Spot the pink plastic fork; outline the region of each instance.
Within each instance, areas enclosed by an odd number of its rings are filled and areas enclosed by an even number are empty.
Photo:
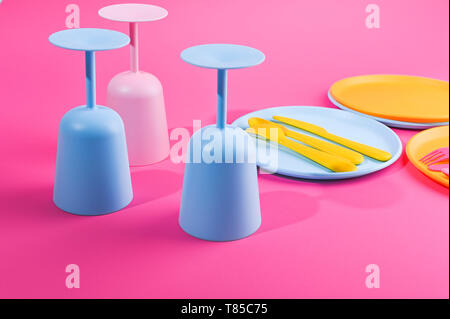
[[[449,176],[449,164],[436,164],[428,166],[428,169],[434,171],[439,171]]]
[[[426,155],[422,158],[421,157],[420,161],[427,165],[431,165],[439,162],[445,160],[449,159],[449,147],[444,147],[435,150]]]

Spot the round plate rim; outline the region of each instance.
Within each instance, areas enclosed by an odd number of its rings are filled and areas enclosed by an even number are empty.
[[[387,119],[374,116],[357,111],[349,108],[343,105],[334,99],[329,90],[328,93],[328,97],[330,102],[342,110],[348,111],[365,117],[370,118],[383,123],[387,125],[387,126],[406,129],[426,129],[431,128],[448,125],[450,123],[448,122],[424,123],[407,122]]]

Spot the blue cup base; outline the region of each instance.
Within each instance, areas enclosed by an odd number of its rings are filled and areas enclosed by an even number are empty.
[[[111,214],[121,210],[126,207],[131,203],[132,199],[131,197],[131,199],[121,206],[118,206],[116,209],[108,211],[102,212],[89,213],[81,212],[74,211],[69,209],[65,209],[65,208],[59,205],[53,200],[54,205],[59,209],[69,214],[79,216],[99,216]]]
[[[232,238],[222,239],[207,238],[205,237],[199,236],[194,233],[192,233],[188,230],[182,227],[181,222],[179,225],[182,230],[189,235],[197,239],[209,241],[214,242],[224,242],[235,241],[239,240],[244,239],[251,236],[253,234],[260,228],[261,224],[261,221],[257,226],[255,230],[247,234]]]
[[[207,126],[195,132],[189,143],[184,177],[179,219],[179,225],[185,232],[194,237],[205,240],[218,242],[238,240],[249,236],[258,230],[261,224],[259,193],[256,164],[248,154],[254,152],[254,145],[250,137],[242,129],[227,126],[224,130],[211,126]],[[211,162],[206,153],[211,154],[211,149],[221,155]],[[219,139],[218,143],[203,140],[201,136],[214,136]],[[211,148],[211,144],[216,146]]]
[[[92,216],[113,213],[123,208],[129,204],[133,197],[124,128],[121,118],[115,111],[103,106],[92,108],[81,106],[68,111],[62,119],[59,128],[59,132],[55,173],[55,180],[53,192],[53,201],[58,208],[71,214]]]

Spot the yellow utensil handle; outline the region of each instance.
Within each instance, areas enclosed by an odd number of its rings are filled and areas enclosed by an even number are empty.
[[[385,151],[363,144],[349,140],[333,134],[329,133],[323,128],[319,126],[305,122],[289,118],[278,116],[273,116],[274,119],[301,129],[305,130],[322,137],[347,147],[353,150],[373,158],[380,161],[386,161],[392,158],[391,154]]]
[[[359,153],[349,149],[320,139],[303,134],[290,130],[286,129],[287,136],[295,139],[311,146],[325,152],[335,155],[343,157],[351,161],[354,165],[360,164],[364,161],[364,157]]]
[[[345,146],[358,152],[380,161],[387,161],[392,158],[391,154],[385,151],[363,144],[329,133],[325,133],[323,137],[340,144]]]
[[[326,153],[308,146],[306,146],[288,139],[289,138],[280,138],[278,142],[282,145],[319,164],[335,172],[345,172],[354,171],[357,169],[355,165],[347,159]]]

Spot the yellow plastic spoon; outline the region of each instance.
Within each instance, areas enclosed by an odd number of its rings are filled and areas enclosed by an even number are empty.
[[[284,146],[313,161],[335,172],[346,172],[355,171],[357,168],[352,162],[344,158],[321,151],[294,141],[286,137],[282,130],[274,127],[270,128],[261,127],[259,128],[253,128],[251,127],[246,130],[248,133],[255,134]]]
[[[309,123],[285,117],[277,116],[273,116],[274,119],[317,135],[347,147],[365,155],[380,161],[387,161],[392,158],[391,154],[385,151],[363,144],[329,133],[323,128],[319,126]]]
[[[351,161],[354,165],[361,164],[364,160],[364,156],[359,153],[344,147],[313,137],[293,131],[288,129],[282,125],[260,118],[254,117],[248,120],[250,127],[269,127],[267,128],[273,127],[280,128],[286,136],[292,138],[315,148],[322,151],[335,155],[343,157]]]

